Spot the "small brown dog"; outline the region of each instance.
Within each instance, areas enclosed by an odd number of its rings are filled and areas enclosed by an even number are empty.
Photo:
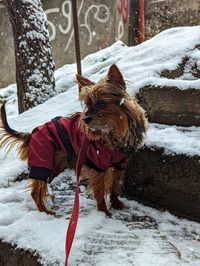
[[[105,195],[110,195],[111,207],[117,209],[121,209],[125,206],[118,198],[124,176],[124,171],[131,154],[142,144],[143,139],[147,126],[147,122],[144,111],[138,104],[138,103],[127,94],[126,87],[123,77],[116,65],[112,65],[109,70],[107,76],[102,79],[95,84],[87,79],[79,75],[77,77],[78,83],[81,88],[80,95],[80,100],[85,106],[84,111],[65,118],[59,117],[33,130],[32,134],[18,132],[10,128],[7,122],[4,104],[1,108],[0,133],[0,148],[7,147],[10,151],[16,144],[19,155],[22,160],[27,160],[29,165],[31,182],[30,187],[32,197],[36,204],[39,211],[53,214],[45,206],[45,200],[49,195],[48,193],[47,182],[64,170],[66,168],[74,168],[79,154],[83,136],[87,137],[89,141],[89,145],[86,156],[87,157],[81,171],[81,176],[87,183],[90,190],[96,200],[98,210],[105,212],[109,217],[111,214],[108,210],[105,201]]]

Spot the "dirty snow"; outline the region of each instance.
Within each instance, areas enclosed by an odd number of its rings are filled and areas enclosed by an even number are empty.
[[[87,194],[85,188],[81,186],[80,202],[81,206],[79,223],[70,258],[70,265],[121,266],[147,266],[151,265],[160,266],[200,266],[200,224],[184,219],[180,219],[166,212],[161,212],[137,203],[123,199],[128,208],[122,211],[113,211],[113,219],[108,219],[101,213],[96,211],[95,202]],[[74,172],[67,170],[54,180],[51,186],[55,199],[54,205],[57,209],[57,218],[40,213],[36,209],[26,188],[26,181],[14,183],[13,180],[21,173],[28,170],[26,165],[18,159],[15,151],[10,152],[5,159],[5,150],[0,150],[0,237],[23,248],[35,251],[39,254],[44,265],[64,265],[64,247],[65,235],[74,196]],[[194,48],[200,43],[200,26],[195,27],[175,28],[165,31],[148,41],[135,47],[127,47],[122,42],[118,42],[107,48],[96,53],[88,55],[82,62],[84,75],[94,81],[104,76],[111,64],[116,63],[122,72],[127,82],[127,90],[133,97],[140,87],[150,84],[169,85],[177,86],[182,89],[190,87],[200,89],[200,80],[196,79],[186,71],[183,77],[175,80],[162,79],[159,74],[166,68],[171,70],[175,69],[185,55],[193,54],[194,59],[199,66],[200,51]],[[58,69],[55,74],[57,95],[46,102],[20,115],[17,114],[16,90],[14,84],[0,91],[0,96],[7,99],[7,110],[10,126],[17,130],[31,131],[34,127],[47,121],[58,115],[65,115],[71,112],[80,111],[82,107],[79,102],[75,80],[76,65],[70,64]],[[164,147],[167,153],[182,153],[188,155],[200,155],[200,128],[196,127],[187,128],[154,124],[150,124],[145,142],[150,147]]]
[[[126,204],[127,208],[122,211],[112,211],[114,219],[106,218],[104,214],[96,211],[95,201],[89,197],[84,187],[80,185],[80,216],[78,226],[69,261],[69,265],[80,266],[102,266],[106,265],[111,266],[147,266],[151,265],[160,266],[198,266],[200,262],[200,243],[199,239],[200,229],[200,224],[176,217],[167,212],[162,212],[142,205],[134,201],[122,200]],[[16,244],[20,247],[35,251],[40,255],[40,260],[43,265],[64,265],[64,248],[66,228],[68,223],[73,202],[75,183],[74,171],[67,170],[55,179],[51,185],[51,190],[55,197],[54,206],[57,212],[57,217],[52,217],[37,211],[26,188],[27,182],[11,183],[6,186],[1,186],[0,191],[0,238]]]

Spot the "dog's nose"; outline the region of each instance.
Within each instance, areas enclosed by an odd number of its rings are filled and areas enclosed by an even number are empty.
[[[83,121],[87,124],[90,124],[92,120],[92,116],[91,115],[87,115],[83,117]]]

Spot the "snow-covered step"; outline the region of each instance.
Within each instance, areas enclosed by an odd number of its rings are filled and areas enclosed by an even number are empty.
[[[85,187],[81,184],[80,189],[80,216],[77,230],[70,256],[70,265],[77,266],[100,266],[104,265],[113,266],[147,266],[151,265],[164,266],[168,265],[173,266],[194,266],[198,265],[200,254],[199,238],[200,228],[198,224],[187,221],[181,220],[167,213],[160,212],[124,198],[120,199],[125,203],[126,208],[119,211],[115,210],[111,210],[113,217],[107,219],[103,213],[96,211],[96,202],[89,196]],[[14,260],[15,264],[12,266],[21,266],[21,257],[25,262],[28,260],[30,266],[38,266],[42,265],[49,266],[62,266],[64,263],[64,243],[66,230],[73,202],[75,183],[75,176],[73,171],[65,171],[54,180],[51,185],[51,192],[54,196],[54,202],[57,208],[57,217],[52,217],[38,212],[35,207],[31,199],[24,190],[27,184],[25,181],[18,182],[10,184],[9,188],[0,188],[0,211],[1,215],[0,234],[4,241],[17,244],[17,249],[13,250],[10,244],[0,242],[0,259],[2,256],[6,266],[11,265]],[[24,253],[27,249],[31,251]],[[10,216],[9,224],[7,221]]]
[[[171,64],[165,65],[164,69],[156,71],[149,82],[144,86],[142,86],[137,94],[139,101],[146,111],[151,122],[163,124],[185,126],[200,126],[200,94],[199,85],[200,73],[199,68],[200,48],[199,42],[188,50],[185,50],[185,54],[176,53],[171,58]],[[176,49],[182,46],[181,45],[177,45]],[[156,65],[159,66],[162,60]],[[178,60],[174,60],[176,56]]]
[[[99,225],[88,233],[81,249],[81,253],[73,258],[73,265],[77,266],[80,265],[84,266],[89,265],[91,266],[102,265],[100,262],[104,256],[106,264],[106,259],[113,254],[113,264],[107,264],[109,265],[137,265],[136,262],[139,256],[145,256],[144,253],[148,252],[148,256],[151,257],[152,263],[162,257],[161,266],[168,260],[169,253],[175,262],[179,263],[180,257],[179,251],[176,248],[163,233],[159,230],[157,222],[153,217],[146,215],[139,215],[135,213],[135,209],[128,204],[126,209],[119,211],[111,210],[113,215],[112,219],[108,219],[114,222],[118,221],[124,224],[125,228],[115,228],[111,229],[105,225]],[[75,184],[72,176],[61,175],[61,177],[54,180],[51,186],[52,192],[55,197],[54,204],[57,203],[57,214],[61,217],[66,217],[69,219],[74,197]],[[80,213],[79,217],[86,217],[92,210],[96,209],[96,201],[89,196],[85,187],[81,185],[80,190]],[[179,265],[175,263],[174,265]]]
[[[105,258],[105,263],[108,263],[106,258],[112,257],[112,263],[107,265],[137,265],[136,262],[139,256],[144,256],[144,252],[148,252],[148,257],[154,258],[152,263],[157,260],[162,256],[163,260],[160,265],[165,265],[164,262],[166,262],[169,255],[178,263],[179,259],[179,251],[170,242],[165,235],[160,232],[156,221],[152,217],[145,215],[139,215],[135,214],[134,209],[127,205],[127,208],[121,211],[117,211],[111,210],[113,214],[111,221],[118,221],[123,223],[126,229],[125,230],[117,227],[111,230],[109,227],[102,225],[98,226],[88,233],[81,249],[81,253],[73,258],[73,265],[77,266],[80,265],[84,266],[88,265],[92,266],[101,265],[102,258]],[[69,218],[73,202],[74,188],[76,187],[71,184],[72,181],[70,176],[61,176],[61,178],[54,181],[51,186],[53,195],[55,196],[54,203],[57,203],[57,212],[61,216]],[[87,216],[90,212],[96,208],[96,204],[94,200],[88,196],[86,189],[81,185],[80,192],[80,217]]]
[[[200,90],[192,89],[193,81],[191,83],[187,84],[188,88],[183,90],[178,87],[166,86],[156,86],[148,85],[141,89],[137,95],[139,102],[143,107],[147,113],[148,118],[150,122],[163,124],[183,126],[200,126]],[[184,84],[184,79],[181,83]],[[170,79],[169,82],[170,85]]]
[[[199,184],[200,178],[200,127],[185,127],[164,125],[153,123],[154,124],[149,124],[144,147],[137,151],[133,156],[126,174],[124,193],[128,198],[136,199],[150,205],[159,207],[170,210],[179,215],[194,219],[200,220],[200,188]]]

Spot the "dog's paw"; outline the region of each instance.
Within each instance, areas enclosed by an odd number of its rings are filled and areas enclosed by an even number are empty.
[[[46,209],[45,211],[42,211],[49,215],[56,216],[56,212],[50,211]]]
[[[111,203],[111,208],[118,210],[124,209],[126,207],[123,202],[122,202],[118,200],[116,202],[116,200]]]
[[[103,204],[99,204],[97,207],[98,211],[104,212],[106,216],[107,217],[111,218],[112,217],[112,213],[108,210],[105,204],[105,201]]]
[[[111,218],[112,218],[112,213],[111,212],[107,210],[106,212],[105,210],[106,217]]]

